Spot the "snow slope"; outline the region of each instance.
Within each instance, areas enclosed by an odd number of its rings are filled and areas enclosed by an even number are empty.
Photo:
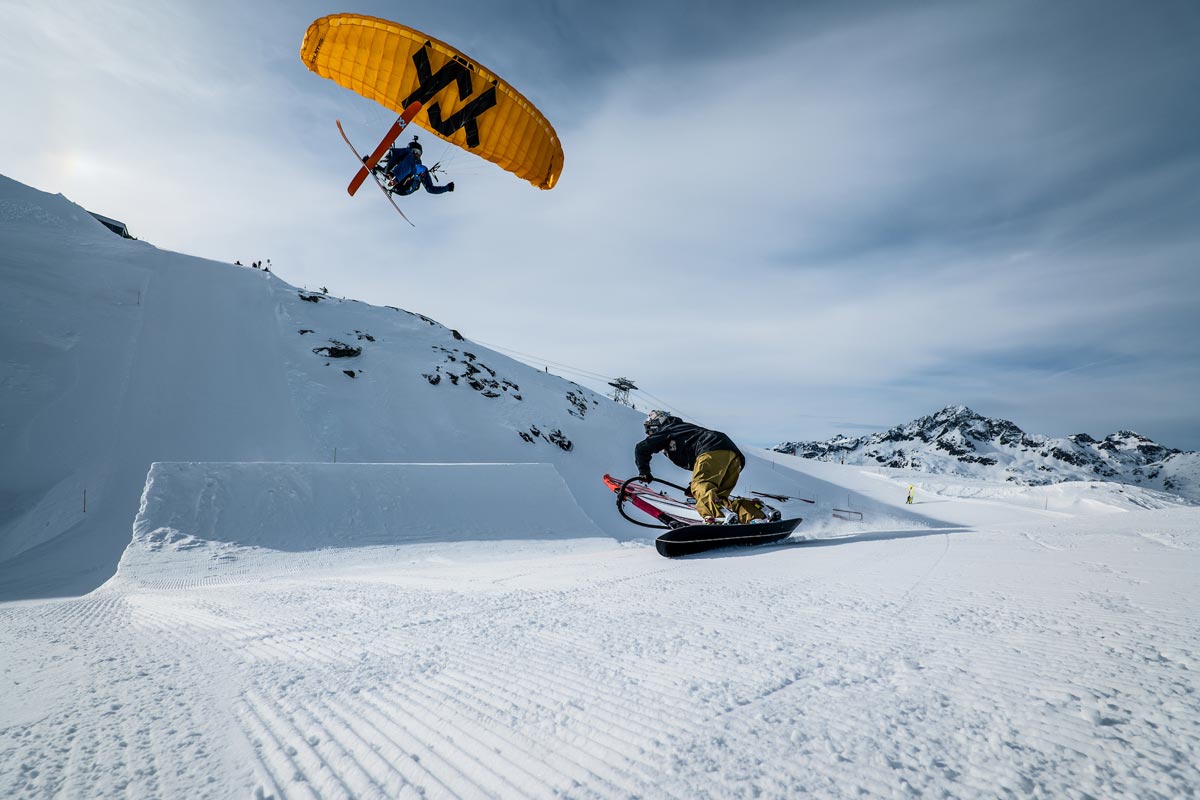
[[[791,495],[784,513],[805,516],[800,537],[779,545],[666,561],[643,532],[620,520],[598,476],[629,466],[640,417],[580,388],[492,353],[419,315],[299,291],[272,275],[166,252],[114,237],[67,201],[0,178],[0,547],[0,797],[480,797],[1185,797],[1200,787],[1200,594],[1200,509],[1153,489],[1090,480],[1031,487],[993,479],[832,464],[754,450],[741,487]]]
[[[342,299],[290,286],[273,274],[159,250],[147,243],[118,238],[67,199],[0,178],[0,340],[4,345],[0,368],[0,599],[72,595],[95,589],[113,574],[128,540],[148,471],[154,462],[472,462],[553,464],[586,514],[609,536],[645,541],[647,533],[625,523],[614,513],[612,496],[598,478],[606,472],[633,474],[632,447],[641,436],[641,415],[579,386],[488,350],[420,314]],[[810,489],[772,473],[770,459],[752,455],[743,486],[792,494]],[[663,461],[662,476],[686,477]]]
[[[70,201],[0,178],[0,279],[7,290],[0,296],[0,383],[0,598],[87,592],[111,576],[126,544],[148,470],[153,462],[541,462],[554,464],[591,517],[612,526],[611,497],[597,479],[607,470],[632,470],[631,450],[640,433],[639,415],[592,392],[470,343],[456,333],[420,315],[297,290],[272,274],[163,251],[114,236]],[[359,347],[354,357],[329,357]]]

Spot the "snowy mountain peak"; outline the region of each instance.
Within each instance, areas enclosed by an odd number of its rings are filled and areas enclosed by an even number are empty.
[[[973,451],[976,443],[997,441],[1006,445],[1024,443],[1028,446],[1036,446],[1035,441],[1009,420],[986,418],[964,405],[952,405],[934,414],[922,417],[879,434],[856,439],[840,436],[826,443],[838,442],[838,449],[852,449],[868,438],[881,443],[920,442],[937,446],[948,452],[962,454]],[[780,445],[781,451],[788,452],[787,445]]]
[[[823,442],[785,442],[773,448],[777,451],[812,459],[920,470],[925,472],[995,478],[1026,485],[1042,485],[1072,480],[1106,480],[1150,486],[1200,500],[1200,455],[1166,447],[1134,431],[1122,430],[1098,440],[1083,432],[1059,439],[1027,433],[1009,420],[985,417],[964,405],[954,405],[883,432],[855,438],[840,435]]]

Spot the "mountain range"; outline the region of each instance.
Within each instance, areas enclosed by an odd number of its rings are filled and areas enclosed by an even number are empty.
[[[1027,433],[1011,421],[984,416],[963,405],[951,405],[938,412],[880,432],[858,437],[838,436],[826,441],[792,441],[775,445],[775,451],[809,459],[916,470],[931,473],[1004,480],[1023,485],[1041,485],[1080,480],[1101,480],[1138,485],[1170,492],[1192,500],[1200,500],[1200,453],[1171,449],[1133,431],[1122,430],[1098,440],[1084,432],[1060,438]]]

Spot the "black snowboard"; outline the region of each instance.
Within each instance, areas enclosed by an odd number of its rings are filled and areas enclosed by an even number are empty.
[[[778,541],[788,537],[801,523],[801,517],[765,523],[724,525],[695,524],[669,530],[657,538],[656,547],[661,556],[676,557],[724,547],[763,544]]]

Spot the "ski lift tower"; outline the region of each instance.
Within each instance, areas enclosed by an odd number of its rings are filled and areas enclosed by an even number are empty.
[[[633,407],[629,397],[629,391],[639,389],[630,379],[619,377],[607,384],[614,388],[614,392],[610,395],[614,401]]]

